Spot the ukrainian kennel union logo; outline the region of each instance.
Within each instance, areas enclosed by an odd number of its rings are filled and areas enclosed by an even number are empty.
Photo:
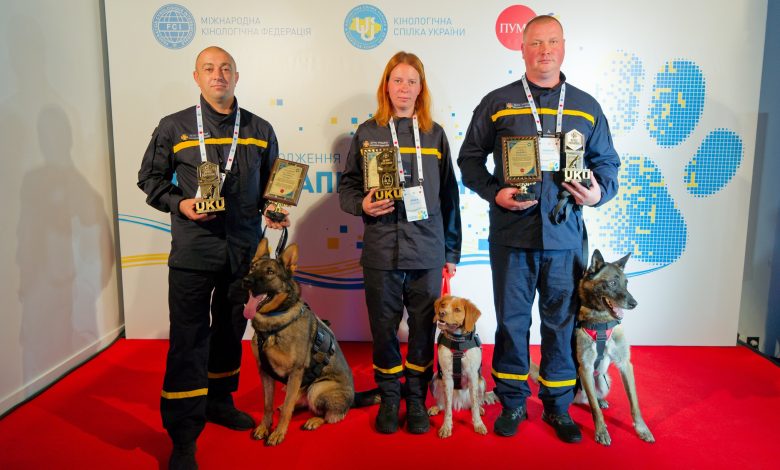
[[[152,25],[152,30],[158,42],[165,47],[171,49],[180,49],[188,45],[193,39],[195,34],[196,26],[194,18],[190,11],[180,5],[172,4],[167,4],[158,9],[153,18]]]
[[[347,14],[344,23],[344,31],[345,35],[351,44],[357,48],[366,50],[375,48],[384,41],[387,34],[388,24],[384,14],[375,6],[367,4],[363,4],[355,7]]]

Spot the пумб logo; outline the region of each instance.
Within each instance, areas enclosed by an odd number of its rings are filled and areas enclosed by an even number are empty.
[[[179,5],[173,4],[167,4],[158,9],[153,18],[152,25],[152,30],[158,42],[166,48],[175,49],[180,49],[188,45],[194,37],[196,26],[193,15],[185,8]]]
[[[383,42],[387,34],[388,24],[383,12],[373,5],[364,4],[355,7],[347,14],[344,23],[344,32],[347,38],[352,45],[360,49],[373,49]]]

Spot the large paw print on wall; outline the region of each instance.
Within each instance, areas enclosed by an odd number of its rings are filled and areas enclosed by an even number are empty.
[[[662,268],[676,261],[685,251],[688,235],[685,217],[670,194],[665,178],[680,178],[688,194],[698,198],[712,196],[730,183],[741,163],[743,155],[742,139],[735,131],[719,127],[708,133],[693,156],[673,150],[692,135],[704,112],[706,101],[706,82],[704,74],[695,62],[683,59],[673,59],[666,62],[655,75],[644,125],[646,134],[658,149],[650,155],[622,154],[619,175],[620,190],[615,199],[594,213],[599,235],[614,253],[631,252],[635,258],[653,267],[649,271]],[[596,93],[616,138],[631,133],[640,121],[645,75],[643,63],[635,54],[619,51],[608,58],[602,79]],[[656,163],[671,158],[689,158],[682,175],[664,175]]]

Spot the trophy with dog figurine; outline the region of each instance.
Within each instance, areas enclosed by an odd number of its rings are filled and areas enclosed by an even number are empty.
[[[566,133],[564,137],[564,147],[565,157],[564,182],[571,182],[576,181],[586,187],[591,187],[591,170],[584,168],[584,138],[583,134],[575,129]]]
[[[195,205],[195,213],[202,214],[225,211],[225,202],[224,197],[220,197],[220,192],[221,178],[219,169],[219,165],[209,162],[203,162],[197,168],[197,177],[199,189],[199,199]]]
[[[361,150],[363,163],[364,181],[364,189],[367,193],[371,188],[376,188],[374,195],[375,200],[392,199],[403,199],[403,190],[399,182],[398,157],[399,148],[394,147],[382,147],[364,146]]]

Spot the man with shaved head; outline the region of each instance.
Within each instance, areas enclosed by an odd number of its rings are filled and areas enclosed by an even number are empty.
[[[537,291],[541,334],[541,359],[539,377],[539,396],[544,406],[543,421],[550,424],[562,441],[572,443],[581,441],[581,432],[568,413],[574,394],[577,372],[572,353],[573,328],[579,305],[576,288],[587,261],[585,228],[582,216],[583,206],[597,207],[615,197],[618,187],[617,174],[620,160],[613,146],[607,120],[595,98],[567,83],[561,68],[565,53],[564,29],[555,17],[543,15],[529,21],[523,31],[522,55],[525,63],[525,75],[519,80],[489,93],[476,108],[458,158],[464,184],[490,203],[489,248],[497,323],[492,373],[503,409],[494,426],[494,433],[512,437],[527,416],[525,403],[530,391],[527,381],[529,370],[528,340],[534,301]],[[576,140],[587,168],[591,171],[590,180],[564,182],[565,146],[574,145]],[[538,166],[532,176],[540,178],[524,187],[506,183],[505,173],[525,172],[535,159]],[[487,156],[492,153],[494,165],[492,174],[486,167]],[[508,170],[504,164],[512,159],[523,162]]]
[[[147,194],[147,203],[156,209],[170,213],[172,242],[168,262],[170,341],[161,400],[162,422],[174,444],[169,463],[171,469],[196,469],[195,442],[207,421],[236,430],[249,430],[255,425],[252,417],[234,407],[232,392],[237,391],[242,351],[241,341],[247,322],[242,313],[243,304],[228,295],[229,285],[244,278],[261,236],[261,218],[271,228],[279,229],[290,225],[289,218],[277,223],[261,215],[267,208],[262,195],[278,152],[277,136],[268,122],[239,107],[234,92],[239,76],[234,58],[222,48],[211,46],[198,53],[193,77],[201,92],[196,105],[163,118],[153,133],[138,174],[138,186]],[[209,207],[202,200],[217,192],[223,199],[221,211],[218,204],[212,204],[217,211],[205,212],[195,210]],[[199,175],[213,175],[211,187],[202,185],[208,178]],[[202,186],[209,189],[201,195]]]

